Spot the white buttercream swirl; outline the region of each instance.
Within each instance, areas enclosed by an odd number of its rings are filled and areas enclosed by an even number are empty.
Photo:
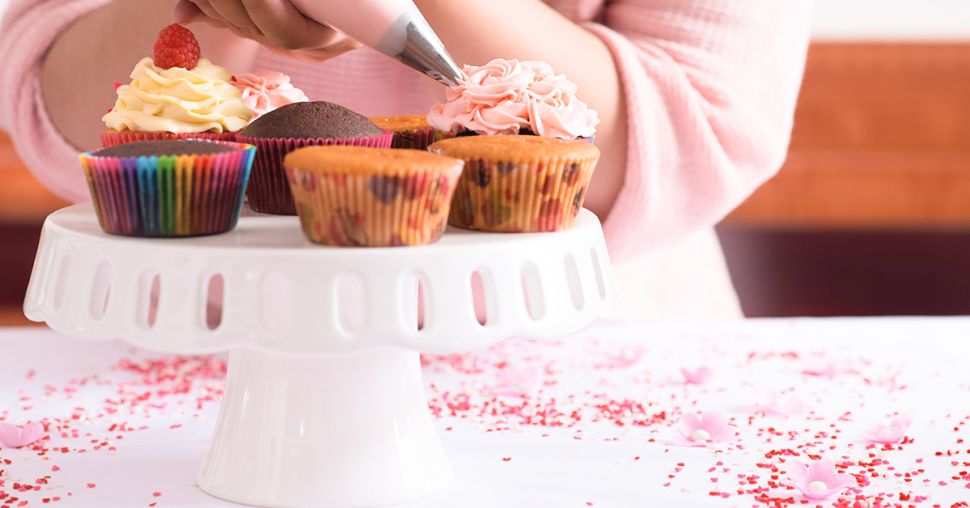
[[[118,131],[187,133],[213,132],[218,133],[239,131],[248,124],[255,115],[241,99],[241,92],[229,82],[231,75],[225,68],[213,64],[205,58],[200,58],[196,67],[190,70],[177,67],[163,69],[155,66],[151,58],[143,58],[136,65],[130,76],[132,80],[130,84],[118,87],[116,104],[102,119],[109,128]]]

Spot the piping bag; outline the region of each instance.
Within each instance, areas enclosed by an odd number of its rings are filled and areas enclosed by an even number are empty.
[[[322,2],[315,0],[290,0],[305,16],[329,26],[364,44],[421,72],[446,85],[455,86],[463,74],[423,16],[411,0],[354,0],[342,2],[341,8],[333,8],[333,2]]]

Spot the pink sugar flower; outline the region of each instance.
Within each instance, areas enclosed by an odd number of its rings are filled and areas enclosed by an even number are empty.
[[[726,441],[732,438],[734,434],[725,417],[718,413],[706,413],[702,415],[691,413],[686,413],[679,420],[678,427],[681,434],[686,441],[687,446],[705,446],[709,443]]]
[[[506,366],[496,372],[495,386],[490,387],[489,391],[495,395],[509,397],[527,397],[535,394],[538,390],[542,382],[543,373],[542,369],[535,366],[516,368],[510,366]]]
[[[818,377],[823,377],[827,379],[832,379],[836,376],[846,374],[856,374],[858,371],[845,363],[838,363],[831,361],[824,363],[810,365],[803,369],[802,373],[809,376]]]
[[[853,483],[852,475],[837,472],[834,462],[823,458],[808,465],[794,460],[788,471],[789,480],[788,485],[800,491],[806,499],[814,501],[822,501],[840,492]]]
[[[782,396],[784,395],[775,395],[768,402],[756,404],[752,410],[755,413],[762,413],[767,416],[792,416],[802,414],[808,411],[809,407],[803,400],[794,395]]]
[[[631,367],[640,361],[644,354],[644,349],[634,346],[632,347],[625,347],[615,352],[607,353],[603,359],[596,365],[598,368],[611,369],[625,369]]]
[[[43,424],[36,422],[29,423],[21,426],[0,422],[0,447],[11,448],[18,448],[29,445],[41,439],[45,436],[45,432]]]
[[[686,384],[693,384],[700,385],[706,383],[711,377],[712,373],[711,369],[705,366],[702,366],[695,369],[681,368],[680,371],[684,379]]]
[[[880,423],[875,426],[864,436],[864,440],[871,443],[884,444],[894,444],[900,442],[904,437],[912,421],[911,415],[898,415],[889,419],[888,423]]]

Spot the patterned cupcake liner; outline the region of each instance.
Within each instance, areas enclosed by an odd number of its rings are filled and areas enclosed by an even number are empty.
[[[289,153],[299,148],[317,145],[350,145],[380,148],[390,148],[394,134],[387,132],[379,136],[340,139],[314,138],[293,139],[285,138],[261,138],[238,136],[238,141],[256,146],[257,150],[250,183],[247,190],[248,204],[252,210],[262,213],[284,215],[296,215],[297,211],[282,163],[284,157]]]
[[[232,230],[237,223],[256,148],[249,145],[215,141],[237,149],[230,152],[213,154],[125,157],[101,157],[89,152],[80,156],[100,225],[109,234],[142,237],[178,237],[217,234]]]
[[[196,133],[143,132],[127,131],[115,132],[117,131],[106,131],[101,134],[101,143],[103,148],[108,148],[122,144],[140,141],[173,140],[188,139],[200,139],[218,141],[226,141],[231,142],[235,141],[236,133],[229,132],[217,133],[210,132]]]
[[[458,183],[449,219],[450,224],[463,228],[493,232],[547,232],[563,230],[572,227],[582,206],[597,160],[593,158],[580,160],[556,159],[525,161],[515,163],[486,160],[466,160],[465,169]]]
[[[453,168],[445,171],[430,171],[419,168],[403,169],[378,175],[366,174],[328,173],[301,170],[287,166],[286,170],[305,236],[312,242],[333,246],[386,247],[428,244],[436,241],[446,229],[449,208],[462,167],[457,161]]]
[[[415,149],[424,151],[433,143],[444,138],[444,133],[438,131],[431,127],[403,131],[393,131],[394,136],[392,142],[391,148]]]

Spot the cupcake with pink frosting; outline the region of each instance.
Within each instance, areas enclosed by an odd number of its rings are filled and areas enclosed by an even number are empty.
[[[240,90],[243,103],[258,117],[286,105],[299,102],[308,102],[309,99],[302,90],[292,85],[290,77],[285,74],[274,71],[259,71],[252,73],[245,73],[232,76],[231,84]]]
[[[464,66],[465,79],[447,91],[447,101],[434,106],[427,117],[429,124],[446,138],[431,145],[428,149],[434,153],[464,160],[465,167],[456,189],[448,223],[463,228],[494,232],[548,232],[564,230],[573,226],[585,199],[586,191],[599,157],[599,152],[592,142],[599,119],[597,113],[576,97],[577,86],[543,62],[496,59],[481,67]]]
[[[529,134],[550,138],[592,140],[599,121],[597,113],[576,97],[577,86],[563,75],[555,73],[551,66],[543,62],[496,59],[482,66],[464,66],[465,77],[457,86],[449,88],[446,94],[446,102],[435,105],[428,114],[428,123],[446,136],[472,135]]]

